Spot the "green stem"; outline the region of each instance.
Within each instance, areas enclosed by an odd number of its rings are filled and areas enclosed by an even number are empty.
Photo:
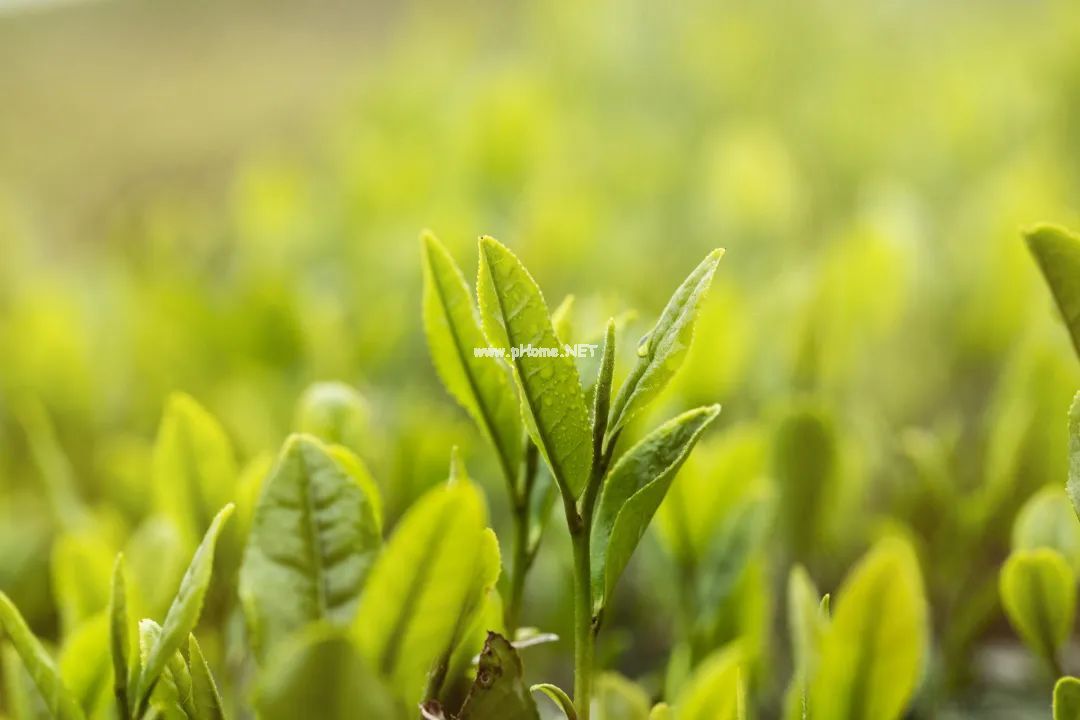
[[[594,620],[591,592],[589,533],[582,524],[576,534],[572,536],[574,559],[575,610],[574,627],[575,641],[574,674],[574,700],[579,720],[589,720],[590,712],[594,658],[594,649],[598,625]]]
[[[538,466],[538,450],[534,444],[526,440],[525,453],[521,471],[521,477],[519,483],[511,483],[513,494],[511,498],[514,528],[511,552],[510,588],[504,615],[504,620],[508,636],[513,639],[519,624],[523,600],[526,576],[531,566],[533,557],[529,547],[530,531],[530,518],[529,514]]]

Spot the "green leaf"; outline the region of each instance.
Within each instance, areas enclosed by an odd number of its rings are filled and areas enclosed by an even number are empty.
[[[458,720],[539,720],[538,710],[523,680],[523,666],[517,653],[506,638],[490,632],[480,656],[476,679],[458,716]]]
[[[362,587],[381,545],[380,529],[372,497],[373,485],[364,488],[323,443],[309,435],[292,435],[286,442],[273,470],[265,482],[254,513],[249,539],[240,571],[239,589],[257,657],[262,658],[275,646],[301,628],[319,619],[344,627],[353,621]]]
[[[606,329],[599,370],[594,390],[592,416],[593,438],[593,454],[598,457],[604,450],[603,445],[609,417],[612,382],[614,372],[615,346],[615,319],[609,319]]]
[[[260,720],[291,720],[309,716],[316,709],[320,720],[354,720],[358,718],[383,718],[392,719],[405,717],[388,690],[346,635],[338,628],[321,622],[304,630],[274,651],[258,679],[255,703]]]
[[[1047,548],[1039,548],[1034,550],[1014,551],[1007,560],[1001,571],[999,589],[1004,609],[1013,626],[1033,651],[1056,670],[1058,652],[1067,639],[1073,627],[1076,598],[1076,575],[1064,557],[1057,551]]]
[[[118,554],[114,564],[109,611],[109,642],[114,678],[114,692],[121,720],[130,717],[130,702],[128,682],[130,667],[131,645],[131,623],[128,613],[126,583],[123,554]]]
[[[361,450],[367,437],[370,418],[370,410],[367,403],[357,390],[343,382],[318,382],[308,387],[301,396],[297,406],[294,427],[297,432],[314,435],[327,443],[344,446],[356,452]]]
[[[219,692],[208,664],[193,633],[189,636],[188,649],[188,655],[192,685],[192,703],[195,709],[195,717],[191,720],[225,720],[224,706]]]
[[[65,633],[72,632],[84,622],[106,608],[109,601],[110,579],[115,549],[96,532],[86,531],[63,533],[55,540],[51,555],[53,589]]]
[[[562,354],[562,347],[555,333],[541,292],[535,281],[512,252],[492,238],[485,237],[480,240],[480,259],[478,289],[483,330],[490,343],[507,349],[532,347],[536,351],[558,349],[557,357],[530,357],[525,352],[510,360],[521,395],[522,414],[529,434],[545,458],[564,496],[578,497],[589,477],[593,458],[588,413],[577,368],[573,358]]]
[[[129,593],[130,613],[133,618],[156,616],[160,617],[166,612],[172,600],[172,593],[182,577],[190,556],[190,550],[185,548],[180,532],[173,522],[159,516],[151,516],[142,522],[125,544],[124,552],[128,575],[130,579],[127,588]]]
[[[787,604],[788,624],[794,661],[794,674],[788,696],[788,705],[785,718],[802,718],[806,716],[808,703],[808,684],[816,668],[822,635],[827,627],[827,614],[823,609],[821,595],[803,566],[797,565],[790,571],[787,592]]]
[[[879,541],[848,575],[839,591],[831,622],[823,634],[816,672],[810,682],[810,717],[834,720],[895,720],[901,717],[919,681],[927,651],[927,609],[918,559],[907,540],[891,537]]]
[[[540,692],[547,696],[560,709],[567,720],[577,720],[577,713],[572,701],[566,693],[562,689],[555,685],[547,683],[540,683],[530,687],[530,693]]]
[[[686,682],[679,694],[675,707],[678,720],[740,720],[740,707],[742,650],[736,642],[714,652],[703,661]]]
[[[158,679],[173,656],[181,647],[195,627],[201,613],[203,601],[211,580],[216,543],[226,522],[234,511],[234,505],[228,504],[216,515],[197,549],[183,578],[176,596],[167,613],[159,636],[144,655],[139,679],[136,708],[143,709]]]
[[[1012,533],[1012,550],[1031,550],[1042,547],[1054,549],[1069,561],[1074,570],[1080,569],[1080,524],[1064,489],[1058,485],[1044,487],[1025,502],[1015,520]]]
[[[648,717],[648,720],[675,720],[675,716],[673,711],[667,703],[659,703],[653,706]]]
[[[5,593],[0,592],[0,626],[24,664],[40,693],[51,715],[58,720],[82,720],[85,716],[75,697],[64,684],[54,661],[28,627],[21,615]]]
[[[103,612],[87,620],[65,637],[59,657],[58,668],[65,685],[75,697],[88,717],[96,717],[109,705],[112,669],[109,656],[109,614]]]
[[[678,470],[686,459],[701,433],[719,414],[721,407],[714,405],[689,411],[663,424],[620,457],[607,478],[601,493],[593,525],[591,543],[592,583],[594,604],[598,609],[603,607],[666,493]]]
[[[649,720],[650,709],[650,700],[648,694],[638,685],[618,673],[606,672],[600,674],[596,679],[594,695],[594,720]]]
[[[1075,351],[1080,355],[1080,238],[1066,229],[1049,225],[1040,225],[1025,233],[1025,239],[1042,272],[1069,331]]]
[[[231,445],[224,431],[216,419],[187,394],[175,393],[168,399],[154,448],[152,472],[156,510],[176,524],[188,550],[194,546],[202,528],[207,527],[217,510],[233,499],[238,473]]]
[[[493,444],[506,478],[515,478],[521,461],[522,429],[516,394],[505,363],[495,358],[475,356],[474,349],[488,346],[468,285],[460,269],[440,242],[430,232],[422,235],[424,287],[423,298],[423,320],[429,348],[436,370],[447,389],[469,414]]]
[[[795,557],[804,560],[809,550],[818,546],[819,535],[828,515],[828,500],[835,484],[838,462],[837,444],[834,429],[829,419],[820,409],[809,405],[792,408],[781,420],[774,439],[773,471],[780,493],[779,524]]]
[[[148,713],[170,720],[189,720],[188,708],[183,703],[185,689],[190,693],[190,678],[178,650],[174,650],[169,655],[162,670],[157,676],[150,693],[135,715],[140,719]],[[146,667],[151,654],[156,646],[160,645],[163,629],[153,620],[145,619],[139,622],[139,646],[142,667]],[[173,673],[178,670],[182,671],[179,676]]]
[[[3,672],[3,683],[1,696],[4,701],[6,713],[14,720],[53,720],[54,717],[46,706],[41,694],[17,652],[7,641],[0,643],[0,668]]]
[[[75,474],[68,457],[57,438],[54,425],[44,404],[37,397],[28,397],[14,404],[15,414],[26,433],[31,456],[39,472],[55,518],[61,527],[71,530],[81,527],[87,519],[87,511],[78,493]]]
[[[1069,411],[1068,429],[1069,443],[1069,464],[1066,490],[1075,512],[1080,518],[1080,391],[1075,395]]]
[[[653,329],[643,338],[638,348],[638,361],[622,386],[613,405],[608,435],[613,435],[658,396],[680,367],[690,346],[698,308],[712,281],[713,276],[724,251],[718,248],[710,253],[690,274],[672,295]]]
[[[402,701],[413,706],[421,700],[428,674],[455,644],[479,608],[478,585],[485,585],[492,574],[491,538],[486,530],[486,508],[477,487],[463,477],[452,485],[439,486],[426,493],[405,513],[374,567],[363,591],[354,627],[354,636],[369,664],[389,679]]]
[[[1073,677],[1062,677],[1056,683],[1053,693],[1053,720],[1080,720],[1080,679]]]

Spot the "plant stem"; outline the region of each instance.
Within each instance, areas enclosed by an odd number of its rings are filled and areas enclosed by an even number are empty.
[[[579,720],[589,720],[590,714],[595,639],[598,626],[594,621],[591,590],[590,553],[589,533],[583,523],[572,537],[574,560],[574,582],[575,602],[574,635],[575,639],[574,650],[574,700]]]
[[[538,466],[538,448],[526,438],[520,479],[517,483],[511,482],[512,494],[511,498],[514,528],[511,552],[510,588],[504,615],[504,621],[508,635],[512,641],[518,627],[523,600],[526,577],[532,563],[533,555],[529,546],[530,534],[530,510]]]

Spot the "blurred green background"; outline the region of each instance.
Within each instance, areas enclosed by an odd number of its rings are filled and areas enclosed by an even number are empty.
[[[1043,485],[1065,482],[1065,413],[1080,371],[1019,230],[1041,219],[1080,226],[1080,6],[1069,0],[696,1],[668,5],[634,0],[443,3],[123,2],[0,6],[0,580],[41,633],[57,635],[48,559],[61,525],[56,488],[32,452],[41,401],[69,464],[73,493],[127,536],[149,512],[149,453],[165,399],[175,389],[190,393],[222,420],[243,463],[275,449],[292,426],[296,400],[313,381],[341,379],[366,397],[368,426],[355,443],[382,485],[392,518],[421,491],[445,477],[450,445],[459,445],[474,475],[488,488],[497,529],[506,521],[500,482],[490,451],[435,378],[421,329],[418,232],[431,227],[471,274],[479,233],[507,242],[532,270],[552,306],[574,292],[577,339],[591,342],[609,314],[637,311],[622,338],[621,367],[680,279],[712,246],[727,248],[686,366],[652,419],[696,403],[722,402],[719,425],[680,480],[730,499],[761,492],[777,498],[781,518],[813,508],[809,543],[785,545],[782,523],[770,530],[730,596],[719,636],[750,635],[761,653],[758,692],[766,709],[786,681],[781,582],[790,559],[802,559],[825,591],[884,528],[903,526],[921,549],[937,644],[917,710],[920,717],[1045,717],[1049,681],[1020,647],[997,607],[997,574],[1020,503]],[[651,542],[630,568],[603,649],[605,661],[649,685],[671,650],[671,595],[662,543]],[[568,556],[552,532],[530,587],[526,622],[566,633],[569,614]],[[828,419],[827,459],[813,463],[784,445],[784,428],[807,413]],[[565,646],[529,656],[537,677],[566,678]],[[821,474],[830,492],[820,501],[801,499],[790,487]]]

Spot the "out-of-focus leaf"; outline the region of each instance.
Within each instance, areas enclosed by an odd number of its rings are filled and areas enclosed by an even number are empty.
[[[1067,639],[1073,627],[1076,598],[1076,575],[1064,557],[1055,550],[1043,547],[1032,550],[1014,551],[1003,566],[1000,577],[1000,593],[1003,606],[1010,621],[1030,648],[1053,668],[1057,668],[1057,653]]]
[[[1080,391],[1075,395],[1069,411],[1068,431],[1069,441],[1069,466],[1066,490],[1075,512],[1080,518]]]
[[[40,474],[55,517],[61,526],[69,530],[73,530],[82,526],[88,515],[77,490],[75,476],[70,460],[58,441],[53,423],[44,405],[36,398],[26,398],[15,406],[16,415],[26,432],[32,457]]]
[[[839,591],[830,623],[822,635],[820,653],[814,677],[810,679],[810,716],[835,720],[895,720],[902,716],[922,673],[927,647],[927,610],[920,570],[914,551],[906,540],[890,537],[878,542],[848,575]]]
[[[557,348],[557,357],[530,357],[526,352],[509,360],[521,395],[522,414],[531,437],[545,458],[564,494],[576,498],[587,483],[592,463],[592,443],[587,409],[577,368],[573,358],[563,355],[539,287],[515,255],[494,239],[487,237],[480,239],[480,260],[478,283],[479,304],[484,332],[490,343],[507,349],[531,347],[538,352]]]
[[[567,694],[567,693],[557,686],[549,683],[542,683],[530,686],[530,692],[540,692],[547,696],[562,712],[567,720],[577,720],[577,714],[572,701]]]
[[[1057,485],[1045,487],[1030,498],[1021,509],[1013,525],[1012,550],[1031,550],[1042,547],[1054,549],[1069,561],[1074,570],[1080,569],[1080,524],[1064,489]]]
[[[1080,355],[1080,238],[1066,229],[1049,225],[1041,225],[1025,233],[1025,239],[1044,276],[1067,327],[1075,349]]]
[[[785,717],[802,719],[807,715],[809,702],[807,688],[816,666],[821,639],[827,624],[826,614],[822,607],[820,594],[806,570],[801,566],[796,566],[790,571],[787,590],[787,608],[788,624],[794,661],[794,674],[788,696]]]
[[[113,562],[114,550],[99,534],[88,531],[74,533],[64,533],[54,541],[51,560],[53,588],[65,632],[72,632],[89,618],[94,616],[107,607],[109,600],[110,579]]]
[[[497,358],[475,356],[474,350],[488,345],[464,275],[441,243],[430,232],[422,236],[424,285],[423,310],[425,332],[435,368],[448,390],[469,414],[494,445],[504,474],[508,478],[515,477],[521,461],[521,438],[523,434],[516,394],[505,363]]]
[[[273,651],[258,680],[255,703],[261,720],[291,720],[309,716],[316,710],[320,720],[354,720],[358,718],[384,718],[398,720],[408,717],[393,699],[392,695],[358,651],[354,643],[338,628],[322,623],[303,630],[295,637]]]
[[[112,671],[109,653],[109,615],[104,611],[87,620],[66,637],[60,652],[58,666],[63,682],[75,697],[88,717],[96,717],[109,702],[112,679]]]
[[[700,664],[684,685],[675,704],[675,713],[678,720],[739,720],[740,698],[742,651],[738,644],[732,644],[715,651]]]
[[[495,633],[490,633],[480,656],[476,679],[458,716],[458,720],[487,720],[495,718],[502,720],[539,720],[538,709],[523,679],[522,663],[515,650],[505,638]]]
[[[598,720],[649,720],[650,708],[650,700],[648,694],[639,686],[625,677],[616,673],[608,672],[599,675],[595,682],[593,719]]]
[[[21,615],[5,593],[0,592],[0,626],[17,653],[40,693],[51,715],[57,720],[83,720],[85,716],[76,698],[64,684],[56,665],[45,649],[27,626]]]
[[[749,497],[733,509],[716,530],[701,560],[698,572],[696,593],[699,607],[708,608],[717,607],[727,599],[739,581],[754,554],[760,547],[770,525],[774,504],[769,497]]]
[[[608,436],[618,431],[648,404],[656,398],[681,366],[691,343],[698,308],[712,281],[713,276],[724,251],[717,248],[709,254],[690,274],[672,295],[653,329],[641,341],[638,348],[639,359],[622,386],[612,406],[611,420],[608,427]]]
[[[370,411],[367,403],[357,390],[347,384],[339,382],[320,382],[312,385],[305,390],[297,405],[294,429],[298,432],[313,435],[329,444],[342,445],[355,452],[361,452],[370,420]]]
[[[675,720],[675,715],[671,707],[666,703],[658,703],[657,705],[653,706],[648,717],[648,720]]]
[[[364,657],[370,665],[389,679],[402,701],[414,707],[420,700],[428,674],[472,621],[468,614],[478,612],[478,578],[487,578],[491,557],[484,502],[477,488],[467,479],[435,488],[419,499],[401,520],[374,567],[364,588],[353,631]]]
[[[559,339],[561,343],[568,344],[572,342],[573,338],[573,330],[572,313],[575,302],[575,295],[566,295],[563,299],[551,312],[551,322],[556,335]]]
[[[132,617],[159,616],[166,612],[172,599],[172,592],[183,575],[188,557],[179,529],[171,522],[159,516],[153,516],[142,523],[131,536],[125,546],[124,554],[130,581],[128,586]]]
[[[174,393],[167,402],[153,452],[153,479],[156,511],[176,523],[189,550],[194,546],[202,528],[207,527],[219,508],[233,500],[238,473],[231,444],[217,420],[191,397],[182,393]]]
[[[188,649],[188,659],[192,684],[192,704],[195,709],[195,717],[191,720],[225,720],[224,706],[219,692],[208,664],[193,633],[189,636]]]
[[[170,660],[181,647],[195,627],[202,609],[203,600],[210,583],[216,544],[225,524],[233,512],[235,506],[228,504],[216,515],[197,549],[183,578],[176,596],[166,615],[160,634],[144,654],[136,697],[134,705],[138,709],[144,708],[151,691]]]
[[[41,694],[17,652],[12,645],[5,641],[0,643],[0,666],[3,672],[2,694],[7,714],[14,720],[54,720],[54,717],[46,706]]]
[[[775,436],[773,470],[780,494],[779,513],[779,524],[796,558],[804,558],[818,546],[819,535],[828,513],[828,500],[835,478],[838,460],[835,434],[831,423],[820,410],[807,406],[793,409],[781,420]]]
[[[1073,677],[1062,677],[1056,682],[1053,693],[1053,720],[1080,720],[1080,679]]]
[[[113,571],[109,611],[109,652],[112,663],[114,693],[121,720],[126,720],[130,715],[130,696],[128,681],[131,668],[131,622],[128,612],[126,578],[123,555],[116,556]]]
[[[345,628],[354,618],[360,591],[381,545],[380,527],[369,494],[374,487],[364,488],[321,442],[311,436],[293,435],[287,440],[273,471],[264,485],[254,516],[240,575],[240,592],[257,656],[264,658],[273,647],[306,625],[321,619]]]
[[[674,477],[702,432],[719,415],[720,407],[715,405],[689,411],[663,424],[620,457],[605,481],[598,504],[592,532],[592,589],[595,607],[599,608],[605,605],[616,583],[664,497]]]

